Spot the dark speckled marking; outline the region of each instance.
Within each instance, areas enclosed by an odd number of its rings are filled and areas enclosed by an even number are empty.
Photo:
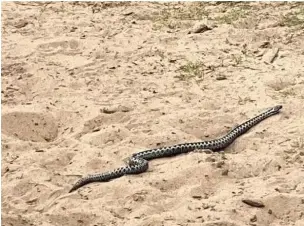
[[[226,147],[234,141],[237,137],[241,135],[260,122],[269,117],[278,113],[283,106],[279,105],[269,109],[263,113],[245,122],[234,128],[224,136],[218,139],[209,141],[205,141],[194,143],[190,143],[178,144],[173,146],[156,149],[148,150],[133,154],[130,158],[128,165],[116,169],[112,171],[94,175],[90,175],[81,179],[71,188],[70,192],[74,191],[83,186],[89,183],[96,182],[106,182],[113,179],[120,177],[126,174],[137,174],[145,172],[148,168],[148,160],[159,158],[182,153],[186,153],[194,150],[195,149],[206,149],[217,150],[222,149]]]

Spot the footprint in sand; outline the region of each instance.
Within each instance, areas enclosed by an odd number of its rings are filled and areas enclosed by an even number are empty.
[[[79,53],[79,42],[73,39],[70,40],[52,41],[41,44],[37,46],[38,51],[43,54],[48,55],[54,55],[59,53],[68,55],[77,53],[78,51]]]
[[[102,114],[92,119],[87,121],[84,125],[82,132],[76,135],[76,139],[80,139],[85,142],[97,146],[102,146],[103,144],[114,143],[119,142],[125,139],[129,136],[130,131],[124,127],[126,126],[118,124],[120,123],[124,124],[129,120],[129,116],[122,112],[115,112],[117,113]]]
[[[58,127],[56,123],[54,118],[50,115],[45,113],[19,112],[13,112],[11,113],[7,113],[2,115],[2,125],[1,130],[3,134],[17,138],[21,140],[27,141],[40,142],[50,142],[56,139],[58,132]]]

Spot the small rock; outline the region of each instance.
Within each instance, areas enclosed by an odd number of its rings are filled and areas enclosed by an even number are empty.
[[[4,169],[3,171],[2,169],[2,175],[3,175],[11,170],[9,168],[7,165]]]
[[[193,195],[192,198],[197,199],[202,199],[202,196],[198,195]]]
[[[133,109],[132,108],[125,106],[120,106],[119,109],[121,112],[129,112]]]
[[[33,204],[37,202],[38,200],[38,198],[35,198],[31,199],[25,202],[28,204]]]
[[[95,128],[91,131],[93,132],[97,132],[101,130],[98,126],[97,128]]]
[[[225,80],[228,78],[224,75],[219,74],[216,76],[216,80]]]
[[[261,208],[266,206],[261,202],[262,201],[257,200],[243,199],[242,202],[246,204],[251,206]]]
[[[208,157],[204,160],[207,162],[215,162],[217,160],[213,157],[211,156],[209,157]]]
[[[35,152],[44,152],[44,150],[42,149],[36,149]]]
[[[265,42],[261,43],[259,47],[262,48],[269,48],[270,46],[270,42],[268,41],[263,41]]]
[[[257,218],[255,214],[252,218],[250,218],[251,223],[252,222],[256,222],[257,220]]]
[[[272,214],[272,210],[270,208],[268,211],[268,214]]]
[[[128,16],[133,14],[135,12],[129,11],[122,14],[125,16]]]
[[[70,31],[71,32],[75,32],[77,29],[77,27],[72,27]]]
[[[223,161],[219,161],[221,162],[217,162],[216,165],[217,168],[222,168],[222,166],[226,163]]]
[[[116,112],[117,112],[117,108],[107,109],[109,108],[104,108],[100,110],[102,113],[108,114],[112,114]]]
[[[114,65],[107,67],[110,69],[115,69],[117,67]]]
[[[229,172],[229,171],[230,170],[227,169],[223,170],[222,174],[223,176],[227,176]]]
[[[203,203],[202,208],[204,209],[208,209],[212,207],[212,206],[209,205],[205,203]]]
[[[277,58],[279,50],[279,48],[272,48],[274,49],[269,49],[265,54],[262,59],[263,62],[267,64],[269,64],[273,63],[276,58]]]
[[[14,26],[19,29],[25,27],[28,23],[28,22],[24,20],[21,20]]]
[[[194,27],[193,27],[191,31],[188,32],[188,34],[195,33],[202,33],[209,30],[211,30],[213,29],[207,26],[208,25],[201,23],[196,24]]]

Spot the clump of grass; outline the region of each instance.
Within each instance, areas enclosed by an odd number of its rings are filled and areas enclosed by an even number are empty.
[[[291,146],[295,148],[300,148],[300,149],[304,148],[304,139],[301,137],[299,137],[299,138],[292,142]]]
[[[209,14],[205,9],[205,7],[203,3],[193,3],[188,6],[180,7],[169,7],[161,11],[159,15],[160,16],[159,19],[167,20],[171,19],[186,20],[200,20],[209,15]]]
[[[292,96],[296,96],[296,93],[294,89],[292,88],[288,88],[290,89],[285,89],[280,91],[280,95],[281,94],[285,97]]]
[[[284,89],[287,89],[295,85],[295,81],[294,80],[290,81],[286,80],[279,79],[275,80],[269,83],[268,86],[274,90],[275,91],[284,91]],[[284,94],[285,92],[285,96],[286,96],[294,91],[295,90],[291,91],[293,90],[289,90],[281,93],[283,93]]]
[[[225,1],[221,2],[218,4],[224,5],[224,6],[232,8],[232,7],[236,8],[236,7],[240,9],[246,10],[250,10],[255,7],[251,5],[249,1],[249,3],[247,2],[236,2],[230,1],[224,2]]]
[[[219,23],[231,24],[241,18],[245,18],[247,16],[247,12],[241,9],[234,9],[224,15],[219,17],[215,18]]]
[[[300,25],[304,25],[304,8],[303,8],[298,11],[294,13],[288,13],[287,15],[283,15],[280,20],[279,23],[280,26],[286,26],[291,27]]]
[[[175,77],[183,81],[186,81],[192,78],[197,78],[201,79],[204,75],[204,69],[205,65],[202,62],[198,61],[196,62],[189,62],[186,64],[179,67],[178,72],[181,73],[177,76]]]
[[[237,66],[241,64],[242,62],[242,56],[240,55],[232,54],[233,66]]]
[[[239,96],[238,99],[238,104],[240,105],[244,105],[248,102],[251,103],[256,101],[254,100],[249,97],[247,97],[243,98]]]
[[[164,26],[171,28],[169,29],[182,28],[183,26],[188,27],[192,23],[191,21],[201,20],[209,16],[209,12],[205,11],[205,7],[204,3],[193,3],[188,6],[183,6],[179,7],[179,6],[168,7],[162,10],[158,13],[154,15],[153,19],[155,24],[154,28],[160,28]]]
[[[168,27],[169,29],[173,29],[173,30],[175,29],[188,28],[192,26],[192,23],[188,21],[184,22],[186,21],[182,21],[172,20],[171,19],[169,20],[159,21],[155,23],[154,22],[153,28],[156,30],[158,30],[164,27]]]

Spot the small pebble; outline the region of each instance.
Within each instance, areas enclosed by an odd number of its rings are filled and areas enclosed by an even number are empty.
[[[93,132],[97,132],[100,131],[100,128],[95,128],[91,131]]]
[[[224,75],[217,75],[216,78],[216,80],[225,80],[228,78]]]
[[[42,149],[39,149],[35,150],[35,152],[44,152],[44,150]]]
[[[242,202],[246,204],[251,206],[261,208],[266,206],[261,202],[262,201],[257,200],[243,199]]]
[[[227,170],[229,169],[224,169],[226,170],[223,170],[222,174],[223,176],[227,176],[229,171]]]
[[[202,199],[202,196],[198,195],[193,195],[192,198],[197,199]]]
[[[111,109],[104,108],[100,110],[102,113],[108,114],[112,114],[118,111],[116,110],[118,109],[113,109],[115,108]]]
[[[192,30],[188,32],[188,34],[195,33],[202,33],[209,30],[211,30],[213,29],[209,27],[205,24],[199,23],[200,24],[196,24],[192,29]]]
[[[251,222],[256,222],[257,220],[257,216],[255,215],[251,218],[250,219]]]
[[[28,22],[24,20],[21,20],[14,26],[19,29],[25,27],[28,23]]]
[[[272,48],[274,49],[269,49],[265,54],[262,59],[263,62],[267,64],[270,64],[274,62],[274,61],[277,57],[279,52],[279,48]]]
[[[125,16],[128,16],[133,14],[135,12],[129,11],[122,14]]]
[[[268,211],[268,214],[272,214],[272,210],[270,208]]]

